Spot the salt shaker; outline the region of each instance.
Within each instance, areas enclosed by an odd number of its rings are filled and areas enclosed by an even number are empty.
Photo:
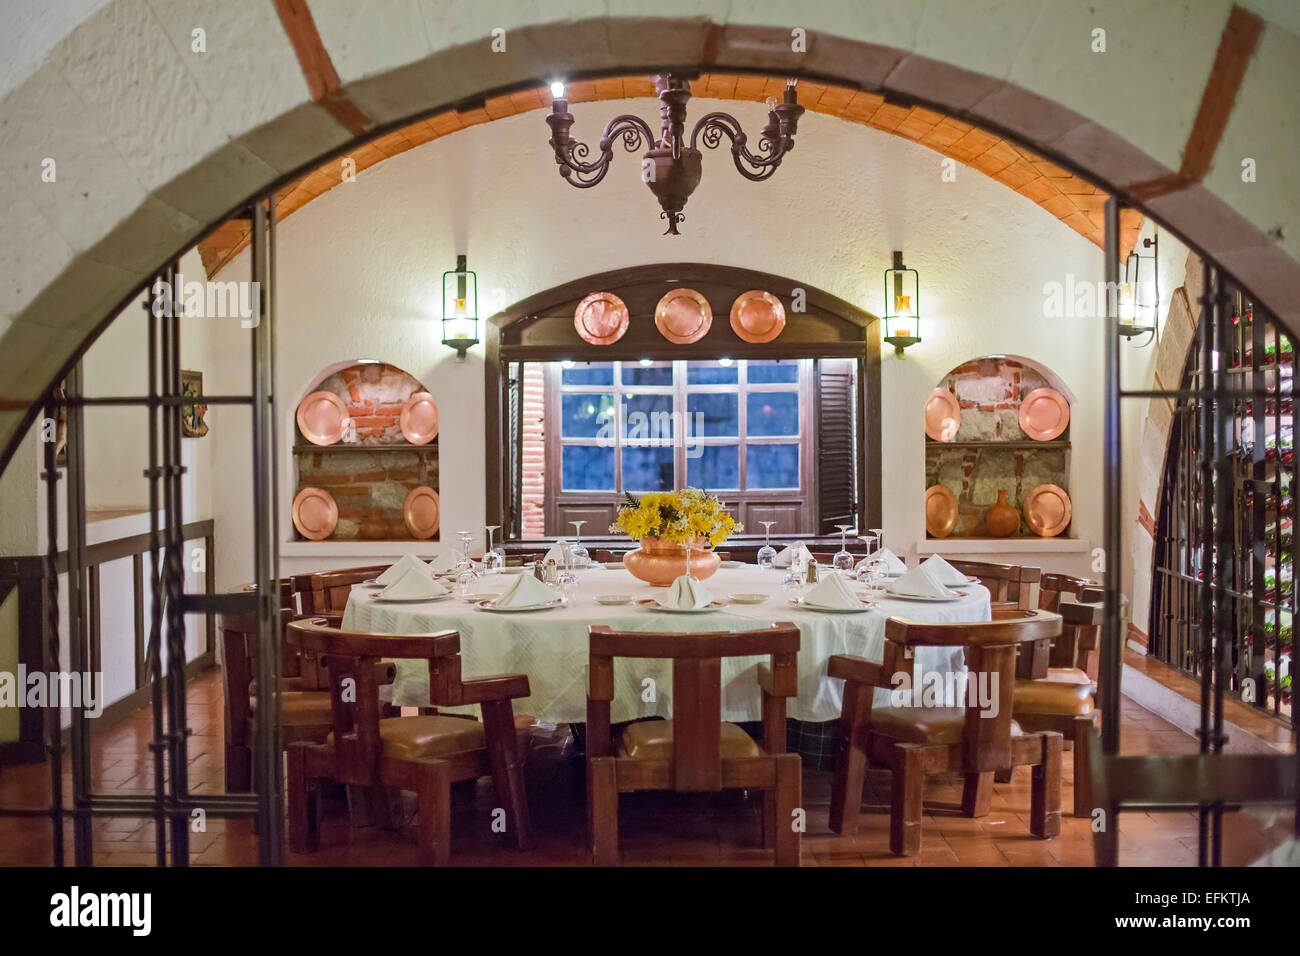
[[[818,565],[815,559],[810,556],[806,571],[806,583],[810,585],[817,583],[819,579],[819,572]]]
[[[555,558],[551,558],[546,561],[543,578],[543,583],[554,586],[558,581],[558,567]]]

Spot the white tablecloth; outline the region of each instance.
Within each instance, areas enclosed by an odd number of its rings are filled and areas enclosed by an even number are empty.
[[[802,639],[798,658],[799,694],[789,702],[789,716],[806,721],[827,721],[839,716],[843,682],[826,677],[827,659],[834,654],[855,654],[879,661],[883,656],[885,620],[892,615],[927,622],[967,622],[991,619],[990,595],[980,584],[963,587],[968,596],[952,602],[936,603],[884,599],[878,609],[856,614],[822,613],[790,606],[782,593],[782,572],[746,567],[721,569],[704,584],[719,600],[736,593],[766,593],[770,599],[759,605],[731,604],[712,614],[670,614],[632,606],[605,607],[594,603],[595,594],[630,594],[634,599],[662,594],[624,571],[597,567],[580,572],[575,600],[556,609],[507,615],[481,611],[456,597],[419,604],[375,603],[373,590],[354,587],[343,618],[344,629],[397,634],[421,634],[453,629],[460,633],[464,677],[520,672],[530,679],[531,697],[516,702],[516,709],[547,723],[585,721],[588,625],[605,624],[617,629],[680,632],[749,629],[787,620],[799,626]],[[671,716],[671,661],[617,659],[612,719],[619,722],[649,716]],[[722,667],[724,720],[751,721],[761,718],[755,667],[764,657],[724,659]],[[428,706],[427,662],[399,661],[391,700],[399,706]],[[923,648],[917,650],[916,673],[964,671],[961,649]],[[500,592],[513,578],[504,574],[480,578],[479,591]],[[877,704],[886,703],[886,692],[877,690]]]

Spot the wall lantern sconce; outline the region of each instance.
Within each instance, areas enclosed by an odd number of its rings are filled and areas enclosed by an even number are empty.
[[[1124,280],[1118,292],[1118,330],[1120,335],[1130,339],[1147,333],[1154,339],[1158,326],[1159,291],[1158,278],[1158,233],[1141,241],[1140,248],[1151,249],[1150,255],[1142,255],[1136,247],[1125,259]]]
[[[916,270],[904,267],[902,252],[896,249],[893,253],[893,267],[885,271],[885,330],[884,341],[894,346],[897,355],[902,356],[905,349],[920,342],[919,276]]]
[[[456,269],[443,272],[443,344],[458,351],[458,360],[463,361],[467,350],[478,343],[477,282],[476,274],[467,268],[467,256],[458,254]]]

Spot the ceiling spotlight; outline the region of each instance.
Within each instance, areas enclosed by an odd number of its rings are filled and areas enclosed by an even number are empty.
[[[649,358],[643,358],[639,360],[639,365],[643,367],[649,367],[653,364],[653,360]]]
[[[719,366],[726,367],[730,367],[733,363],[733,359],[728,357],[724,357],[717,360]]]

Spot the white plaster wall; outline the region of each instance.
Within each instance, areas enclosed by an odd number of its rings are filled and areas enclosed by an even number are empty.
[[[1101,251],[1035,205],[974,170],[959,166],[957,182],[943,183],[939,155],[900,138],[813,113],[803,118],[798,147],[770,183],[744,182],[725,153],[706,155],[703,182],[688,205],[681,238],[663,237],[656,202],[639,179],[636,156],[619,154],[606,181],[592,190],[576,191],[557,176],[540,112],[486,124],[399,155],[318,199],[280,224],[278,240],[279,376],[284,434],[279,507],[282,541],[293,537],[286,515],[294,484],[289,442],[294,404],[322,367],[346,358],[367,357],[397,364],[428,385],[443,409],[441,493],[445,530],[480,526],[484,512],[482,349],[476,347],[463,365],[439,342],[440,276],[462,252],[479,275],[481,315],[538,291],[586,274],[656,261],[698,260],[762,270],[808,282],[873,311],[883,310],[883,271],[896,247],[921,274],[925,341],[900,360],[890,351],[883,363],[886,538],[906,551],[924,536],[923,402],[940,375],[969,358],[990,353],[1020,354],[1052,368],[1079,399],[1073,411],[1075,534],[1089,542],[1100,538],[1100,321],[1043,318],[1044,282],[1095,281],[1101,277]],[[228,421],[243,412],[217,408],[213,431],[222,477],[213,484],[214,510],[222,524],[218,567],[224,584],[249,577],[247,424]],[[221,392],[246,385],[246,332],[217,328],[211,389]],[[654,109],[644,100],[575,105],[577,134],[592,141],[614,113],[631,109],[655,125]],[[284,569],[363,563],[355,555],[322,557],[299,544],[284,547]],[[758,104],[696,100],[692,115],[727,108],[755,131],[764,115]],[[1085,555],[1078,551],[1035,555],[1043,566],[1083,571]],[[247,276],[246,252],[217,277],[224,280]],[[726,303],[714,303],[715,315],[725,317]]]

